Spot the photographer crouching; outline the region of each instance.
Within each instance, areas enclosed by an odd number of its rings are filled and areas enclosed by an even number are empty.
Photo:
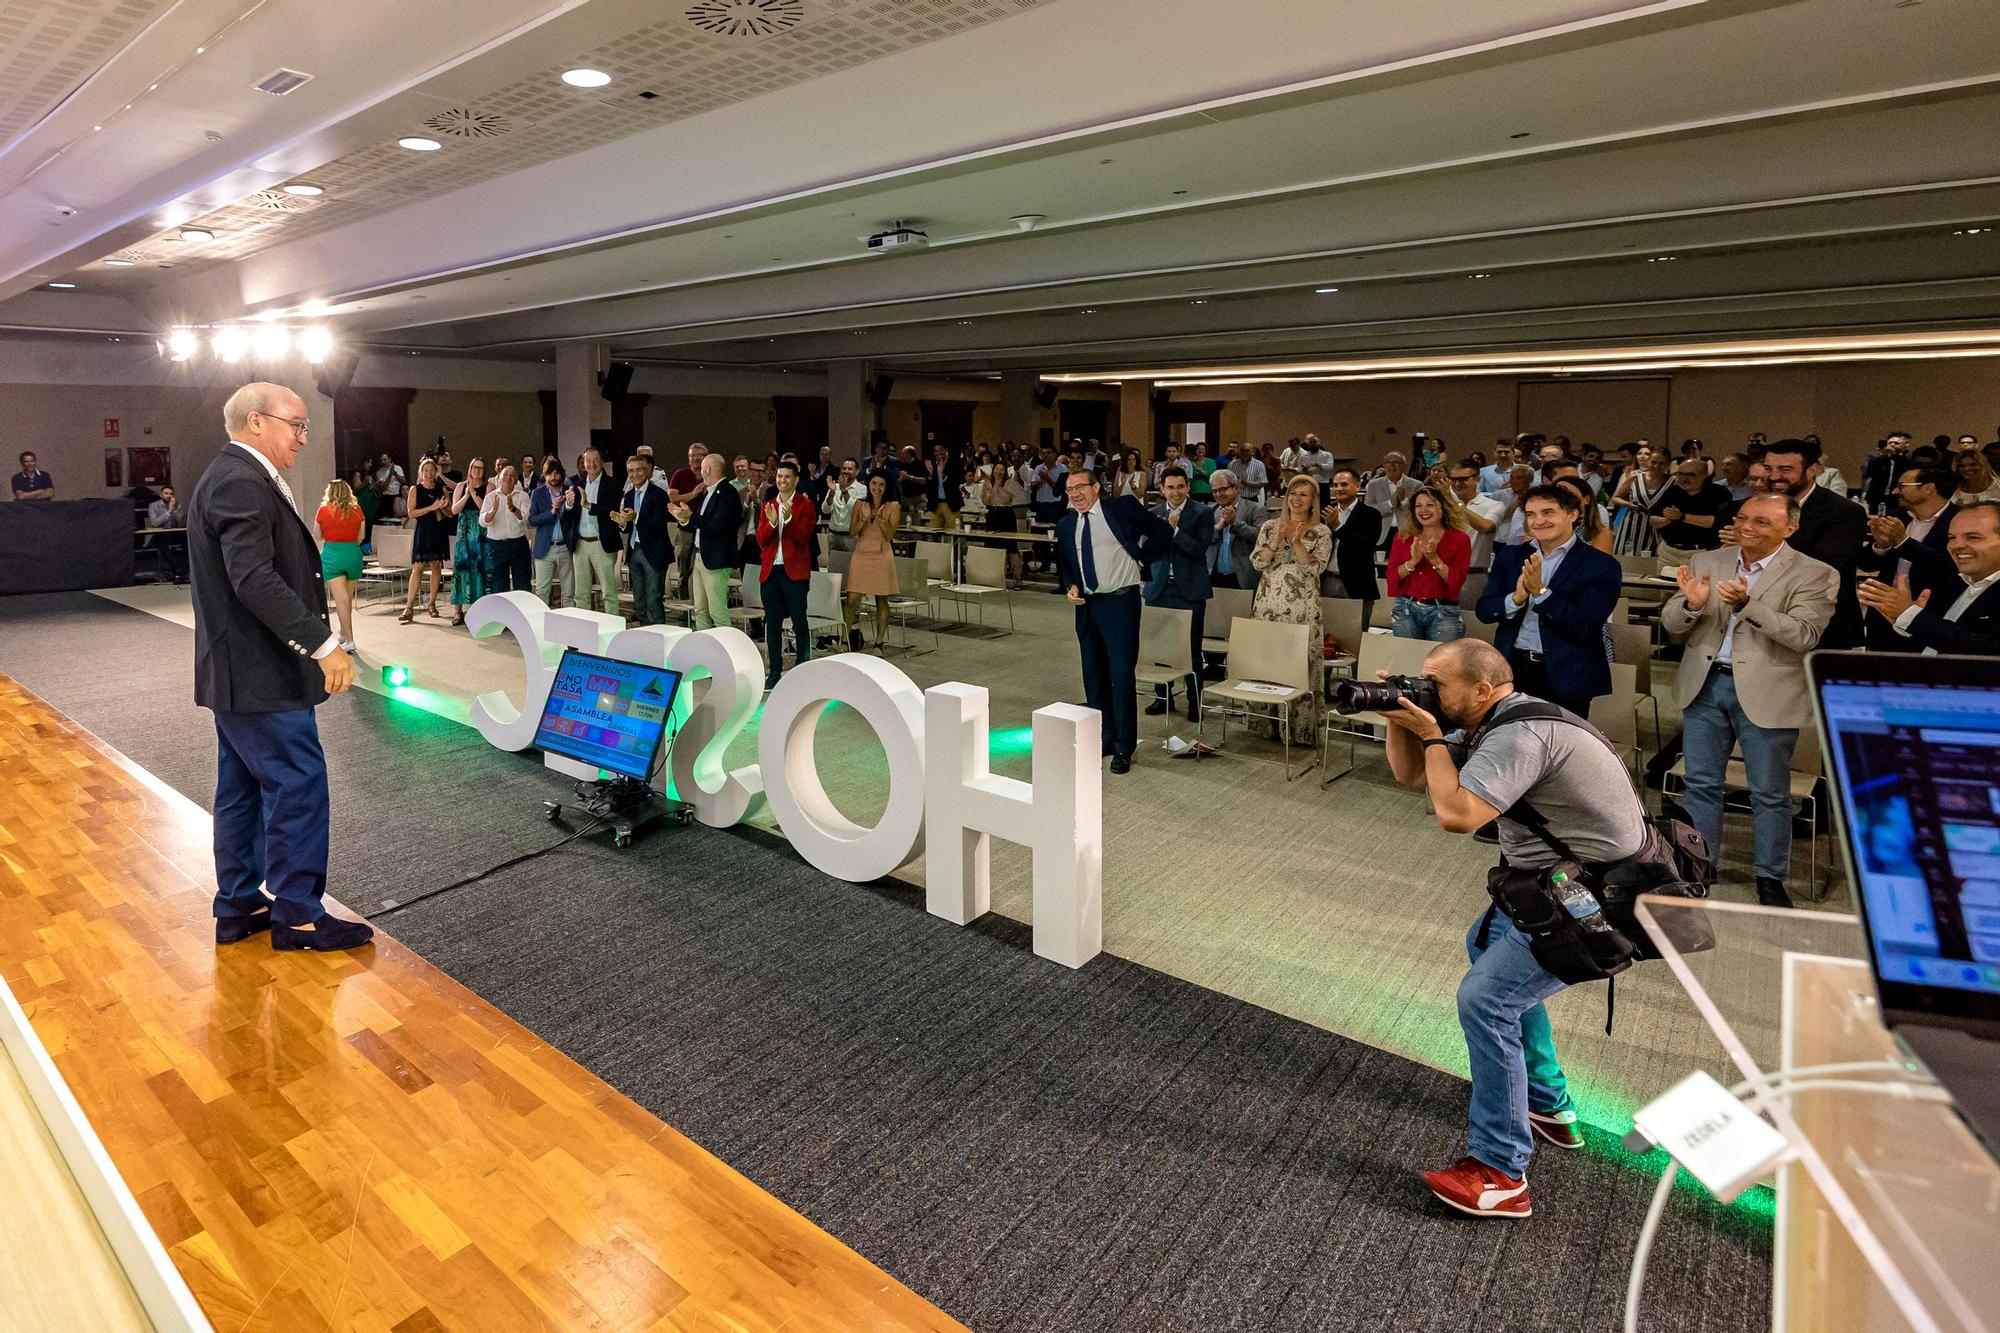
[[[1493,905],[1481,913],[1466,936],[1471,966],[1456,994],[1472,1081],[1466,1156],[1424,1178],[1436,1197],[1461,1212],[1480,1217],[1520,1218],[1532,1213],[1525,1171],[1536,1139],[1570,1150],[1583,1143],[1542,1001],[1578,981],[1610,977],[1637,957],[1636,924],[1608,924],[1599,899],[1620,868],[1662,851],[1619,755],[1594,727],[1555,706],[1516,691],[1508,660],[1482,640],[1462,639],[1438,647],[1425,658],[1421,679],[1386,677],[1380,683],[1348,682],[1341,687],[1341,711],[1377,710],[1387,719],[1387,758],[1398,784],[1427,791],[1440,827],[1466,835],[1497,818],[1503,862],[1488,876]],[[1640,874],[1652,891],[1668,874]]]

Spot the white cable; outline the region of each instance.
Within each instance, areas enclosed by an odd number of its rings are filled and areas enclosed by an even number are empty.
[[[1811,1076],[1887,1070],[1906,1075],[1909,1068],[1900,1062],[1872,1061],[1809,1066],[1772,1075],[1767,1079],[1747,1079],[1730,1090],[1740,1098],[1755,1085],[1764,1085],[1759,1095],[1748,1103],[1756,1111],[1767,1101],[1803,1092],[1836,1089],[1898,1096],[1913,1100],[1949,1104],[1952,1098],[1931,1080],[1913,1079],[1877,1082]],[[1647,1262],[1675,1181],[1682,1167],[1671,1158],[1648,1207],[1635,1251],[1626,1294],[1624,1333],[1638,1333],[1639,1308]]]

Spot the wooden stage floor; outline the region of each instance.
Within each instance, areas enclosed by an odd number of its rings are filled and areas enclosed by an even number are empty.
[[[274,955],[264,937],[217,949],[208,910],[212,884],[208,816],[8,679],[0,675],[0,973],[14,991],[174,1261],[217,1330],[479,1330],[550,1328],[716,1330],[944,1330],[959,1324],[384,934],[359,955]]]

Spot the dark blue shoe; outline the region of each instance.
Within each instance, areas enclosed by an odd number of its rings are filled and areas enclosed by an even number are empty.
[[[215,940],[218,945],[239,942],[271,928],[272,923],[269,909],[265,909],[244,916],[218,917],[215,922]]]
[[[324,914],[309,930],[279,925],[272,928],[272,946],[275,951],[338,951],[360,947],[370,942],[374,934],[373,927],[363,922],[348,921]]]

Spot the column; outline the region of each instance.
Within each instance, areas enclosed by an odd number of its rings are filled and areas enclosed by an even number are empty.
[[[1035,397],[1040,388],[1039,371],[1004,371],[1001,378],[1001,433],[1003,438],[1032,446],[1038,443],[1042,412]]]
[[[313,522],[325,490],[337,472],[334,400],[317,392],[313,376],[308,366],[304,372],[292,376],[290,385],[305,405],[307,418],[311,425],[307,444],[284,475],[303,520],[310,526]],[[194,477],[181,482],[180,495],[192,493]]]
[[[1154,455],[1154,426],[1151,397],[1154,385],[1149,381],[1124,380],[1120,387],[1120,411],[1119,432],[1122,442],[1127,446],[1138,449],[1149,461]]]
[[[556,348],[557,416],[558,455],[568,464],[573,465],[578,456],[592,444],[592,430],[610,431],[612,424],[611,404],[601,396],[598,376],[610,365],[608,344],[596,342],[559,343]]]
[[[826,370],[827,418],[828,444],[832,447],[836,460],[852,457],[864,461],[870,453],[870,435],[875,423],[875,412],[866,392],[871,367],[863,360],[841,360],[828,362]]]

